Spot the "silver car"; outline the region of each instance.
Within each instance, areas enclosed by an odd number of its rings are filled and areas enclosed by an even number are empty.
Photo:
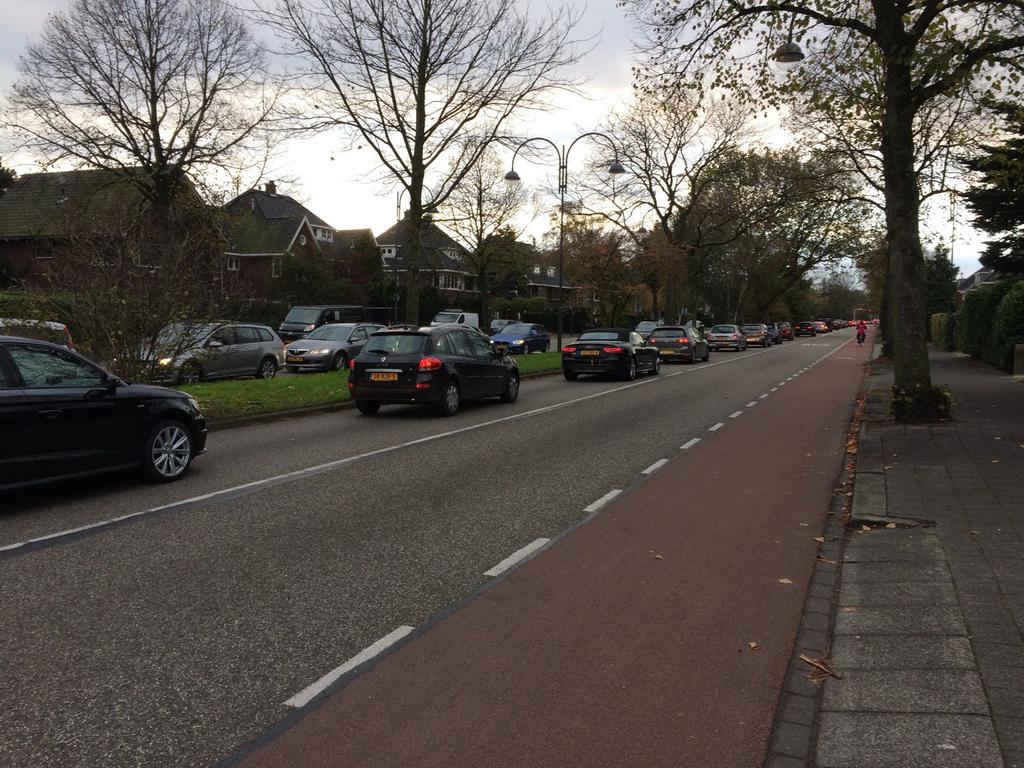
[[[383,325],[368,323],[339,323],[321,326],[302,339],[291,343],[286,349],[285,358],[285,367],[288,372],[342,370],[348,365],[348,361],[357,356],[373,333],[383,329]]]
[[[214,379],[250,376],[265,379],[272,378],[284,364],[284,343],[269,326],[243,323],[220,323],[186,327],[178,323],[164,329],[160,340],[164,355],[156,361],[154,379],[159,382],[188,383]]]

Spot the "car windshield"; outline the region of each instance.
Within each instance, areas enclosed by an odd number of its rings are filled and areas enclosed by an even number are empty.
[[[348,339],[350,333],[354,325],[350,324],[336,324],[322,326],[309,334],[306,338],[313,340],[337,340],[342,341]]]
[[[164,350],[175,348],[186,349],[197,345],[208,337],[218,326],[211,324],[192,325],[184,323],[172,323],[164,328],[160,333],[157,339],[157,348]]]
[[[374,354],[417,354],[423,351],[428,336],[419,334],[393,333],[379,333],[372,336],[364,351]]]
[[[735,332],[736,327],[731,325],[717,325],[712,328],[711,332],[714,333],[722,333],[722,334]]]
[[[762,332],[764,329],[759,325],[744,325],[743,328],[744,332],[748,332],[753,333]]]
[[[583,333],[578,337],[578,341],[583,341],[628,340],[628,332],[624,331],[589,331]]]
[[[288,313],[284,321],[290,323],[300,323],[304,324],[315,323],[319,318],[321,313],[320,309],[304,307],[293,307]]]
[[[459,313],[451,312],[441,312],[436,315],[433,322],[440,323],[456,323],[459,317]]]
[[[657,327],[657,323],[653,321],[645,321],[638,324],[636,328],[637,331],[642,333],[644,332],[648,332]]]
[[[674,328],[659,328],[653,333],[653,337],[658,338],[664,338],[680,336],[685,336],[687,332],[686,329]]]
[[[529,334],[531,331],[531,326],[527,324],[511,324],[504,327],[501,332],[504,334]]]

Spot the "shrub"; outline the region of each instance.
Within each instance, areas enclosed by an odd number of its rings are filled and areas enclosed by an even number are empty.
[[[929,330],[928,337],[930,341],[937,343],[942,337],[942,329],[943,321],[945,316],[944,313],[934,313],[930,315],[929,324]]]
[[[1024,343],[1024,281],[1018,281],[1005,294],[997,307],[992,325],[991,339],[986,348],[985,361],[1008,372],[1012,371],[1015,344]]]
[[[1003,298],[1018,280],[1005,280],[993,285],[983,287],[967,293],[960,313],[956,338],[958,349],[978,359],[986,358],[995,351],[989,349],[993,340],[992,327],[997,307]]]
[[[942,386],[916,387],[911,390],[903,389],[894,385],[891,389],[891,413],[896,421],[907,423],[926,423],[948,418],[951,413],[953,402],[952,395],[948,389]]]
[[[955,341],[956,332],[959,322],[959,316],[957,312],[953,312],[946,315],[946,320],[941,339],[941,346],[944,351],[951,352],[956,348]]]

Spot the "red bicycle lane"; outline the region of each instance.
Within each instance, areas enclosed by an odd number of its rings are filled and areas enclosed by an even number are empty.
[[[735,418],[602,509],[601,513],[314,705],[314,709],[285,730],[246,749],[238,758],[244,766],[418,766],[675,766],[724,768],[761,765],[804,603],[835,480],[841,468],[847,426],[860,387],[867,350],[848,343]]]

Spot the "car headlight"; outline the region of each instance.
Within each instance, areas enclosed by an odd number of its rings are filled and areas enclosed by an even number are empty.
[[[165,357],[158,360],[158,365],[163,366],[170,366],[174,361],[174,357]]]
[[[326,349],[318,349],[309,351],[307,354],[316,355],[324,355],[329,354],[332,350],[324,348]]]
[[[513,340],[512,343],[518,345],[524,344],[526,340],[520,339],[516,340]]]
[[[193,413],[197,415],[201,415],[201,411],[200,406],[197,400],[194,397],[188,396],[185,399],[190,409]]]

